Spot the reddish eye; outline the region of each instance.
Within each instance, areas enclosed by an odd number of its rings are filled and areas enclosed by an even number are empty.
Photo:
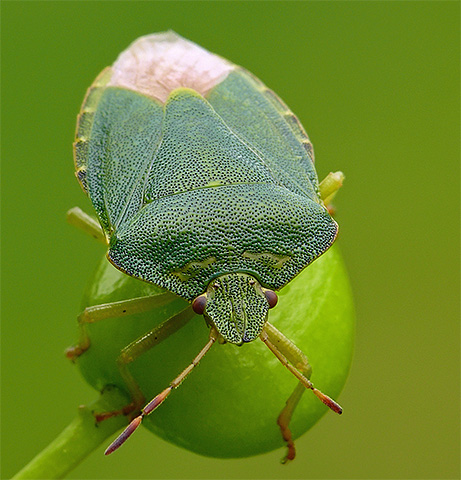
[[[278,301],[278,298],[275,292],[267,289],[268,290],[264,290],[264,293],[269,304],[269,308],[274,308]]]
[[[205,294],[198,296],[192,303],[192,308],[195,313],[199,315],[203,315],[204,311],[206,305],[207,299]]]

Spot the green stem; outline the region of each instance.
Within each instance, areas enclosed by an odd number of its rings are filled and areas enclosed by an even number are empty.
[[[106,388],[97,401],[87,406],[80,407],[77,416],[64,431],[28,464],[14,476],[11,480],[28,479],[57,479],[62,478],[74,468],[107,438],[127,424],[127,418],[123,416],[115,416],[96,424],[92,411],[103,412],[120,408],[127,403],[126,398],[115,388]]]

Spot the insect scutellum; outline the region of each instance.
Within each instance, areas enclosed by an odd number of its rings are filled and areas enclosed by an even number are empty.
[[[221,275],[211,281],[205,293],[196,298],[192,303],[192,307],[195,313],[202,314],[210,325],[214,326],[226,342],[241,345],[252,341],[259,336],[267,320],[268,312],[277,302],[277,295],[271,290],[263,288],[253,276],[245,273],[236,272]]]

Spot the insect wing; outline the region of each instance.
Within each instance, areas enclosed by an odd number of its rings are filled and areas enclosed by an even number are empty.
[[[314,165],[314,158],[312,145],[300,122],[277,95],[245,69],[238,67],[233,71],[219,84],[207,94],[207,99],[228,126],[233,131],[262,157],[276,181],[295,193],[303,194],[313,200],[318,202],[318,180]]]
[[[116,87],[100,87],[89,94],[86,109],[93,107],[95,111],[90,111],[91,119],[84,130],[80,129],[75,148],[83,144],[84,152],[81,147],[79,155],[76,150],[77,176],[81,181],[91,200],[104,230],[109,237],[127,218],[131,219],[142,206],[144,186],[148,169],[160,142],[163,113],[162,105],[158,102],[134,91]]]

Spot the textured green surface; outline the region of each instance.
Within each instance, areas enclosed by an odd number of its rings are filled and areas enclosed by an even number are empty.
[[[190,300],[204,292],[210,280],[218,275],[235,271],[246,271],[256,276],[264,286],[278,289],[315,258],[329,247],[336,234],[336,226],[322,206],[292,193],[281,187],[254,184],[198,189],[190,192],[167,197],[149,204],[134,217],[131,223],[123,226],[112,240],[109,251],[111,261],[134,276],[149,280]],[[271,255],[290,258],[280,268]],[[190,262],[197,262],[197,268],[190,268]]]
[[[110,68],[99,75],[86,97],[79,116],[75,152],[78,178],[84,185],[107,235],[110,239],[109,258],[114,265],[130,275],[159,285],[191,301],[204,292],[213,277],[235,271],[248,272],[265,287],[279,289],[328,248],[336,238],[337,226],[320,204],[317,177],[313,164],[312,146],[299,122],[278,97],[242,68],[232,72],[204,97],[189,88],[179,88],[171,92],[164,106],[154,99],[125,88],[104,87],[111,74]]]
[[[266,322],[269,308],[269,303],[260,285],[253,276],[242,273],[233,273],[220,276],[211,282],[206,293],[206,304],[204,310],[204,317],[211,320],[212,324],[216,326],[217,330],[227,341],[240,346],[244,342],[251,342],[259,336]]]
[[[255,149],[268,167],[276,181],[296,193],[304,194],[312,199],[316,198],[318,183],[317,175],[313,165],[314,158],[312,145],[299,121],[296,117],[276,94],[265,86],[261,81],[243,69],[237,67],[237,71],[231,71],[226,79],[207,94],[207,99],[219,115],[225,120],[226,124],[254,149]]]
[[[203,455],[222,457],[244,457],[282,447],[284,443],[276,422],[277,417],[297,383],[296,379],[279,362],[260,340],[238,347],[231,344],[215,345],[199,365],[184,382],[159,408],[143,421],[146,426],[166,440]],[[333,247],[279,292],[279,303],[269,314],[269,321],[296,343],[308,357],[313,370],[311,379],[317,387],[332,397],[337,397],[344,384],[350,365],[354,335],[354,317],[348,280],[338,251]],[[184,307],[185,301],[178,298],[174,303],[145,314],[139,314],[119,319],[108,319],[88,326],[92,345],[76,362],[88,382],[99,390],[110,383],[126,390],[117,368],[116,359],[122,348]],[[207,341],[208,333],[203,317],[196,315],[186,326],[132,363],[130,369],[147,399],[151,399],[168,385],[191,361]],[[123,274],[103,259],[93,281],[89,283],[83,306],[86,306],[156,293],[158,288]],[[310,392],[306,391],[293,417],[292,424],[293,434],[296,439],[327,412],[340,422],[343,417],[337,417]]]
[[[80,170],[85,172],[89,195],[106,233],[110,235],[125,221],[130,221],[133,215],[137,213],[144,202],[144,186],[146,174],[161,140],[162,108],[157,102],[137,93],[109,87],[103,93],[96,107],[95,116],[90,132],[85,132],[88,137],[88,157],[86,169]]]

